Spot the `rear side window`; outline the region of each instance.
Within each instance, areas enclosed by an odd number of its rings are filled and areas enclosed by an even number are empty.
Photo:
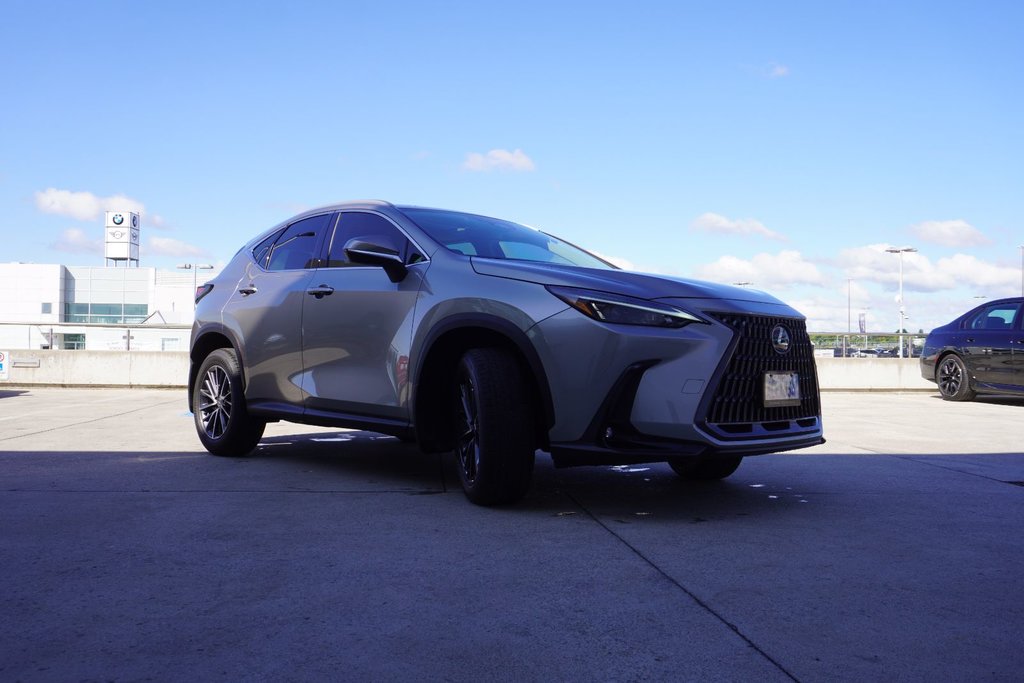
[[[328,227],[332,214],[323,214],[301,220],[289,226],[274,243],[270,250],[266,268],[271,271],[300,269],[317,267],[317,248]]]
[[[973,330],[1009,330],[1015,328],[1021,307],[1021,303],[1004,303],[985,307],[967,320],[966,328]]]
[[[281,231],[277,231],[257,245],[252,252],[255,262],[262,267],[266,268],[268,257],[271,249],[274,243],[281,235]]]

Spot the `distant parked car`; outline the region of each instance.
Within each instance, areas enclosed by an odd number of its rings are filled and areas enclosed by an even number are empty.
[[[936,382],[943,399],[956,401],[970,401],[980,392],[1015,394],[1024,393],[1024,364],[1020,361],[1024,353],[1024,333],[1022,326],[1024,298],[1009,298],[987,303],[974,309],[943,326],[936,328],[927,336],[920,358],[920,367],[923,378]]]

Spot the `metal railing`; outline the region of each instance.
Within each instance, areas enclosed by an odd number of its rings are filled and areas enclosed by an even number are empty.
[[[0,322],[0,349],[55,350],[188,351],[191,325],[181,324],[143,324],[77,323],[42,323]]]

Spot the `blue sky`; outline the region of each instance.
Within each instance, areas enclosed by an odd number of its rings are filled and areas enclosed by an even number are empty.
[[[812,330],[843,330],[864,311],[870,332],[896,330],[898,259],[887,246],[915,246],[903,263],[908,330],[928,329],[988,298],[1021,294],[1021,253],[1024,231],[1024,2],[522,2],[68,3],[5,1],[0,29],[0,225],[9,261],[102,265],[102,210],[142,210],[143,266],[171,267],[182,262],[225,263],[247,238],[305,208],[350,199],[371,198],[472,211],[532,224],[643,271],[750,284],[790,302],[809,317]]]

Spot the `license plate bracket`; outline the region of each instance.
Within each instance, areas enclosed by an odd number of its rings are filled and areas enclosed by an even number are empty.
[[[798,406],[801,402],[799,374],[795,372],[765,372],[764,377],[764,407],[775,407]]]

